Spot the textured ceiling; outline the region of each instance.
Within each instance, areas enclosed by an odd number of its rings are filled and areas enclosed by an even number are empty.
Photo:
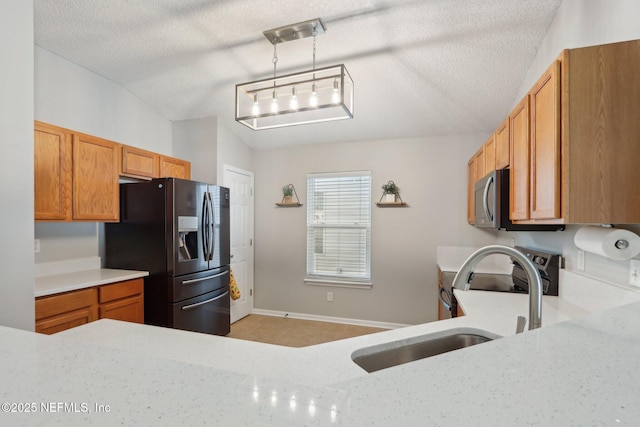
[[[174,121],[216,115],[250,145],[258,149],[292,144],[367,140],[484,132],[491,132],[508,113],[526,72],[553,18],[561,0],[280,0],[35,0],[35,44],[122,85],[167,118]],[[234,121],[235,84],[270,76],[273,71],[272,62],[273,48],[263,35],[262,31],[318,17],[326,24],[327,32],[317,38],[317,67],[345,63],[355,83],[354,120],[253,132]],[[312,43],[310,38],[278,45],[278,74],[311,69]]]

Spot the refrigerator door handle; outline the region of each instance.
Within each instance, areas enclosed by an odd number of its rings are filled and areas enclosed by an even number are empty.
[[[215,211],[213,203],[213,198],[210,192],[208,192],[209,201],[210,207],[209,205],[210,221],[210,249],[209,260],[213,260],[213,258],[215,247]]]
[[[202,242],[204,257],[205,261],[208,261],[208,256],[209,250],[208,246],[209,242],[208,233],[208,207],[209,207],[207,198],[207,194],[205,191],[203,200],[201,226],[203,235],[202,238]]]

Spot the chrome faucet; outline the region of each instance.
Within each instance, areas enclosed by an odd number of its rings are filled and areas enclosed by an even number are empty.
[[[461,290],[468,291],[470,287],[469,279],[475,268],[480,261],[487,256],[493,254],[502,254],[510,256],[520,263],[527,275],[529,284],[529,330],[535,329],[541,327],[542,284],[542,280],[539,271],[529,259],[519,251],[509,246],[497,245],[490,245],[479,249],[470,256],[461,266],[453,281],[452,288],[463,289]]]

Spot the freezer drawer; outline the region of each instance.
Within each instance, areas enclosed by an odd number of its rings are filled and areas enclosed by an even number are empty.
[[[230,276],[228,267],[177,277],[169,278],[169,289],[168,302],[174,302],[183,301],[187,299],[193,298],[215,290],[223,288],[227,289],[230,281]]]
[[[181,302],[170,304],[170,308],[172,316],[171,323],[172,328],[218,335],[227,335],[230,331],[230,299],[228,285],[223,288]]]

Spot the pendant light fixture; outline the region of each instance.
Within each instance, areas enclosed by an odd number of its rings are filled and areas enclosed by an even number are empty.
[[[263,34],[274,47],[273,68],[273,77],[236,85],[236,121],[254,130],[259,130],[353,118],[354,84],[346,68],[343,64],[315,69],[316,37],[326,31],[324,23],[318,18],[311,20],[266,31]],[[276,72],[278,59],[277,52],[277,44],[313,36],[313,65],[311,70],[278,76]]]

